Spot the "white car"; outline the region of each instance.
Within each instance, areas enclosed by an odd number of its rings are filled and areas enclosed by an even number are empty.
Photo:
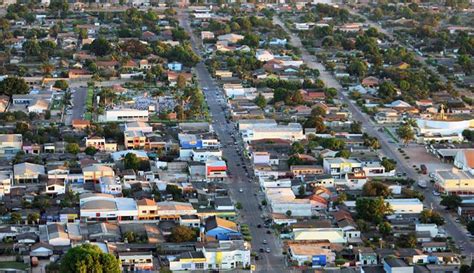
[[[240,187],[239,192],[242,193],[243,191],[242,187],[241,189]]]
[[[433,190],[432,194],[435,196],[440,196],[440,193],[435,190]]]

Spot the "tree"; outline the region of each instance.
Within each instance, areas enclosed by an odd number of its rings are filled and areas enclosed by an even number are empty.
[[[12,212],[10,216],[10,220],[12,224],[18,224],[22,219],[22,217],[20,213],[16,212]]]
[[[367,74],[368,68],[367,64],[363,61],[359,59],[353,59],[349,65],[348,67],[348,71],[350,75],[358,77],[359,79],[363,78]]]
[[[420,222],[423,223],[433,223],[439,226],[444,224],[444,220],[441,215],[437,212],[430,209],[431,210],[425,209],[427,210],[423,210],[420,214]]]
[[[368,221],[370,221],[377,224],[381,222],[386,214],[392,213],[393,211],[388,203],[387,204],[381,196],[376,198],[358,198],[356,201],[356,209],[358,218]]]
[[[397,162],[395,160],[384,157],[381,162],[381,164],[385,169],[386,172],[389,172],[396,169],[396,164]]]
[[[135,153],[127,153],[124,159],[124,165],[125,169],[129,169],[138,170],[140,166],[141,161],[137,156]]]
[[[449,195],[447,196],[443,196],[441,201],[440,204],[444,206],[448,209],[455,209],[461,204],[462,200],[459,196],[455,195]]]
[[[73,154],[78,154],[80,151],[80,146],[76,143],[68,143],[65,148],[66,150],[66,152]]]
[[[67,81],[63,80],[56,80],[53,86],[53,87],[58,88],[65,91],[66,90],[67,90],[69,86],[68,85]]]
[[[306,191],[306,189],[304,185],[302,185],[298,188],[298,192],[299,196],[304,196]]]
[[[114,255],[102,252],[102,251],[98,246],[89,244],[83,244],[69,249],[61,261],[60,271],[61,273],[78,272],[93,272],[114,273],[118,273],[122,272],[120,262]]]
[[[411,125],[407,124],[402,124],[396,131],[396,132],[398,136],[404,143],[406,145],[412,140],[415,138],[415,133]]]
[[[361,122],[356,121],[352,123],[351,122],[350,129],[351,133],[358,134],[360,134],[362,131],[362,126]]]
[[[351,153],[349,150],[344,149],[344,150],[339,151],[336,155],[337,157],[348,158],[350,157]]]
[[[196,241],[198,235],[196,231],[196,230],[190,228],[185,226],[177,226],[172,229],[171,234],[169,238],[170,241],[175,243],[190,242]]]
[[[26,94],[28,93],[30,88],[24,80],[25,79],[14,77],[9,77],[0,82],[0,95],[6,95],[10,97],[13,95],[18,94]]]
[[[108,40],[102,37],[100,37],[96,39],[90,44],[90,50],[98,56],[104,56],[110,54],[112,51],[112,47]]]
[[[362,190],[362,194],[365,196],[374,197],[380,196],[385,197],[389,196],[391,193],[390,189],[384,184],[380,182],[376,181],[370,181],[366,183],[365,183]]]
[[[263,109],[264,108],[266,107],[267,103],[265,98],[260,92],[255,99],[254,101],[256,105]]]
[[[390,102],[394,100],[394,99],[397,95],[397,92],[395,87],[393,83],[388,81],[385,81],[381,84],[380,85],[378,91],[378,96],[383,99],[382,100],[386,102]]]
[[[321,133],[326,131],[326,126],[324,123],[324,119],[320,116],[310,116],[306,121],[304,125],[305,128],[315,128],[315,129],[317,133]]]
[[[385,237],[390,234],[391,234],[392,230],[392,226],[388,222],[384,221],[378,225],[378,229],[380,233],[381,233],[383,237]]]
[[[243,208],[242,203],[238,202],[235,204],[235,207],[236,209],[241,210]]]
[[[290,152],[291,155],[297,154],[301,154],[305,152],[304,145],[300,142],[294,142],[291,147]]]
[[[64,0],[51,0],[49,7],[50,10],[53,14],[57,14],[59,16],[57,17],[65,18],[67,14],[69,7],[68,1]]]
[[[397,241],[397,245],[402,248],[415,248],[417,244],[417,239],[415,234],[414,233],[410,233],[408,234],[400,234],[400,235]]]
[[[186,86],[187,81],[186,80],[185,76],[183,74],[179,74],[177,78],[177,82],[176,85],[178,89],[183,90]]]
[[[286,213],[286,214],[289,218],[290,216],[291,218],[292,212],[291,210],[287,210]]]
[[[29,213],[27,217],[28,222],[31,223],[37,223],[40,217],[39,213],[33,212],[34,213]]]
[[[88,155],[92,156],[96,154],[97,150],[95,147],[91,146],[88,147],[87,146],[84,152]]]

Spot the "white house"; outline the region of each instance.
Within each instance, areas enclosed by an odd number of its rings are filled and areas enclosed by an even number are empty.
[[[258,49],[256,52],[255,56],[257,59],[258,60],[262,62],[266,62],[274,59],[275,58],[273,54],[269,51],[264,49]]]
[[[330,243],[346,243],[347,241],[344,235],[344,231],[340,228],[293,228],[293,238],[295,241],[308,240],[329,240]]]
[[[126,109],[111,109],[106,111],[105,116],[102,116],[102,121],[109,122],[118,122],[139,121],[148,121],[149,114],[148,110]]]
[[[101,193],[116,195],[118,195],[122,194],[122,186],[119,180],[117,179],[113,176],[104,176],[99,178],[99,182],[100,190]]]
[[[269,139],[284,139],[292,141],[296,141],[301,140],[305,138],[301,124],[297,123],[290,123],[287,125],[281,125],[254,127],[250,129],[244,130],[241,131],[242,137],[244,141],[249,142],[254,140]]]

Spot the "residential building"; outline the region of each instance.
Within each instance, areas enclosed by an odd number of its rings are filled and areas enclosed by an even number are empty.
[[[146,271],[153,270],[153,262],[154,256],[153,258],[152,252],[132,252],[127,251],[127,252],[118,252],[118,258],[120,261],[123,269],[127,272],[132,271],[130,272],[139,271]]]
[[[125,149],[144,149],[146,144],[146,136],[145,136],[143,131],[134,130],[132,131],[125,131],[124,134],[124,143]]]
[[[100,177],[99,178],[99,182],[100,192],[102,193],[116,195],[121,195],[122,193],[122,186],[118,178],[116,180],[116,177],[112,176],[102,176]]]
[[[210,270],[230,270],[238,268],[242,269],[250,266],[251,262],[251,247],[249,243],[244,241],[239,240],[227,241],[220,240],[219,242],[213,243],[209,243],[203,247],[203,252],[206,259],[207,269]]]
[[[220,218],[216,216],[210,216],[205,221],[205,232],[206,236],[212,237],[221,240],[229,240],[230,236],[240,236],[240,234],[235,223],[231,221]]]
[[[293,243],[289,245],[288,252],[291,260],[296,262],[298,266],[303,266],[309,263],[316,267],[323,267],[327,265],[334,264],[336,258],[336,254],[331,250],[327,248],[324,248],[317,244],[308,243],[302,244]]]
[[[10,191],[13,179],[13,173],[10,171],[0,171],[0,199],[3,199],[4,196],[10,194]]]
[[[26,163],[22,163],[14,165],[14,182],[17,183],[35,183],[39,182],[39,179],[40,175],[45,175],[45,167],[42,165],[25,162]]]
[[[0,156],[11,157],[15,156],[18,152],[22,150],[23,143],[22,136],[21,134],[0,134]]]
[[[153,220],[157,218],[157,210],[158,208],[156,202],[152,199],[151,199],[144,198],[137,201],[138,211],[138,219],[141,220]]]
[[[383,261],[383,268],[386,273],[413,273],[414,271],[414,267],[410,265],[409,265],[403,260],[399,258],[391,257],[386,257]]]
[[[114,197],[113,195],[105,194],[81,194],[80,199],[80,216],[82,221],[89,222],[96,222],[136,220],[138,217],[138,210],[136,202],[133,198]]]
[[[311,175],[322,174],[324,173],[324,170],[322,166],[316,165],[294,165],[290,166],[290,168],[291,173],[296,177],[301,176]]]
[[[84,181],[87,182],[99,182],[100,177],[111,176],[115,176],[115,172],[114,171],[111,167],[103,165],[93,165],[85,167],[81,170],[83,171]]]
[[[346,176],[348,174],[357,172],[362,170],[362,163],[357,160],[353,159],[348,159],[338,157],[340,158],[324,158],[323,161],[323,167],[325,172],[330,174],[335,178],[342,178]]]
[[[285,214],[290,210],[292,216],[310,217],[313,213],[313,206],[310,199],[297,199],[293,191],[289,188],[266,188],[265,191],[265,196],[269,205],[270,205],[272,212],[275,213]]]

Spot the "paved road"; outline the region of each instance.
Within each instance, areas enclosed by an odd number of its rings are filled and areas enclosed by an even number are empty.
[[[72,97],[72,105],[71,114],[67,115],[66,114],[65,123],[66,125],[70,125],[74,119],[82,119],[84,114],[86,110],[86,106],[87,88],[81,87],[77,87],[79,88],[72,88],[73,92]]]
[[[303,46],[299,37],[286,28],[284,24],[279,17],[274,16],[273,20],[275,24],[282,26],[285,31],[290,35],[292,45],[300,49],[302,53],[302,58],[309,68],[318,69],[320,72],[320,78],[325,84],[328,87],[336,88],[340,99],[347,105],[349,110],[352,114],[353,119],[362,123],[362,127],[365,132],[370,135],[378,138],[381,145],[381,152],[387,157],[397,161],[397,170],[406,174],[417,181],[421,179],[430,180],[427,177],[419,174],[408,164],[397,150],[398,144],[388,142],[389,137],[384,133],[378,131],[379,127],[371,120],[369,116],[362,112],[357,106],[342,90],[342,86],[330,72],[326,71],[323,65],[317,61],[316,57],[310,54]],[[446,223],[444,227],[448,235],[452,237],[458,245],[462,245],[464,249],[463,253],[469,258],[471,253],[474,253],[474,246],[470,240],[466,235],[465,229],[460,225],[454,222],[456,220],[439,205],[439,198],[432,195],[432,186],[430,185],[424,192],[425,199],[424,203],[426,207],[430,207],[439,212],[445,219]]]
[[[262,219],[263,213],[259,208],[258,187],[247,174],[243,166],[246,165],[247,170],[252,170],[248,161],[243,159],[242,154],[243,148],[241,143],[234,145],[235,140],[234,137],[239,135],[233,123],[228,121],[225,115],[224,105],[222,101],[223,95],[222,91],[211,76],[204,63],[200,61],[195,68],[199,83],[204,92],[210,111],[213,126],[223,146],[223,154],[227,161],[228,167],[231,177],[228,184],[231,195],[235,201],[241,203],[243,208],[240,212],[241,217],[240,221],[249,225],[252,238],[252,247],[253,251],[258,252],[260,248],[270,248],[270,253],[258,253],[260,259],[256,262],[256,271],[261,272],[292,272],[285,265],[284,258],[279,241],[274,235],[266,233],[268,229],[256,227],[260,224],[262,227],[264,223]],[[194,51],[200,53],[199,47],[200,43],[193,33],[189,24],[187,15],[180,10],[179,15],[179,23],[191,36],[191,41]],[[269,243],[263,246],[263,240],[265,240]]]

